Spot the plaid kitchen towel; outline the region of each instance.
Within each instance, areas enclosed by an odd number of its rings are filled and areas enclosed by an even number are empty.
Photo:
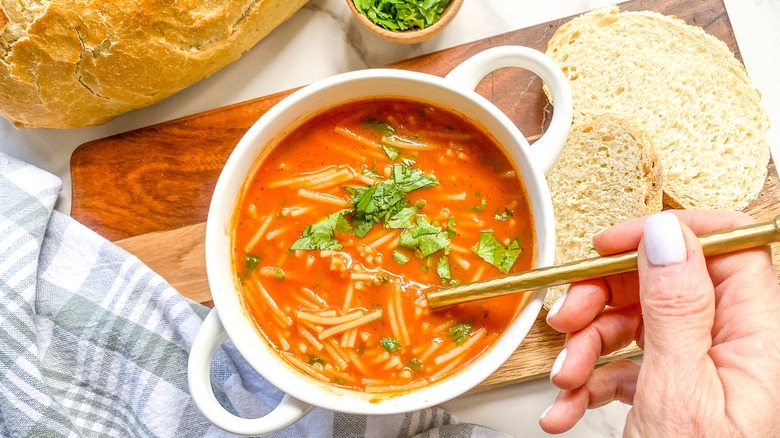
[[[191,437],[229,435],[209,424],[190,400],[187,383],[187,354],[208,309],[179,295],[172,287],[138,260],[69,217],[53,210],[61,185],[60,179],[35,167],[0,153],[0,435],[13,437]],[[336,413],[315,407],[299,422],[274,435],[281,437],[403,437],[407,436],[472,437],[505,436],[477,425],[461,424],[445,410],[434,408],[403,415],[369,417]],[[253,371],[228,341],[220,349],[212,366],[212,382],[218,399],[232,412],[242,417],[257,417],[270,411],[283,395]]]

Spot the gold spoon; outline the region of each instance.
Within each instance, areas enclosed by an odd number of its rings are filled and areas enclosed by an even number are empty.
[[[637,269],[637,251],[632,251],[611,256],[597,257],[572,262],[557,266],[544,267],[521,273],[507,275],[481,281],[431,291],[426,294],[429,308],[436,309],[456,304],[548,287],[633,271]],[[699,236],[704,255],[711,256],[757,247],[780,241],[780,214],[774,220]]]

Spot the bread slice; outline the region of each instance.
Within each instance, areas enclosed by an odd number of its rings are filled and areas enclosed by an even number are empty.
[[[618,222],[662,210],[662,177],[658,157],[649,138],[636,125],[632,119],[607,113],[599,115],[584,115],[575,121],[558,162],[547,178],[551,193],[556,221],[556,265],[599,255],[593,250],[591,239],[594,234]],[[544,306],[548,308],[555,300],[565,292],[568,286],[558,286],[548,289]]]
[[[608,111],[632,116],[650,137],[663,163],[665,202],[675,208],[686,208],[742,210],[759,194],[765,181],[770,153],[767,139],[768,117],[760,104],[760,94],[750,81],[743,66],[723,42],[698,27],[688,25],[684,21],[652,12],[620,12],[616,6],[610,6],[582,15],[562,25],[549,41],[546,53],[558,63],[570,81],[574,100],[575,116]]]

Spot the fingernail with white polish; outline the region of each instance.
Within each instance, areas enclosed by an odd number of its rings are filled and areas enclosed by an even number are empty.
[[[555,316],[558,312],[562,306],[568,294],[564,294],[556,300],[553,304],[549,311],[547,316],[546,319],[549,320]]]
[[[664,266],[676,264],[685,261],[687,257],[687,252],[682,232],[678,218],[674,214],[662,212],[651,216],[647,220],[644,227],[644,237],[645,249],[649,263],[658,266]]]
[[[543,420],[553,407],[554,405],[554,403],[552,403],[544,410],[540,417],[540,421]]]
[[[551,379],[555,377],[561,370],[566,358],[567,354],[567,349],[563,348],[555,360],[551,368],[550,377]]]

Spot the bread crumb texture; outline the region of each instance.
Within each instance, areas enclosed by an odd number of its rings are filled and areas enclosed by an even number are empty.
[[[662,162],[665,202],[674,208],[743,210],[760,193],[766,178],[770,154],[766,134],[769,124],[767,115],[760,103],[760,94],[750,81],[743,66],[723,42],[703,30],[678,19],[653,12],[620,12],[616,5],[589,12],[562,25],[549,41],[547,54],[557,62],[570,81],[574,99],[575,118],[603,112],[630,115],[651,140]]]
[[[560,158],[547,178],[556,220],[556,244],[555,265],[561,264],[598,255],[592,247],[592,236],[616,223],[662,210],[662,179],[661,164],[651,140],[633,119],[615,114],[605,113],[600,114],[583,114],[574,121]],[[549,309],[553,302],[565,292],[568,286],[549,287],[544,306]]]
[[[235,60],[301,7],[307,0],[248,0],[243,1],[185,0],[112,0],[20,0],[13,2],[0,2],[0,114],[18,127],[70,128],[102,124],[127,111],[153,104],[210,75]]]

